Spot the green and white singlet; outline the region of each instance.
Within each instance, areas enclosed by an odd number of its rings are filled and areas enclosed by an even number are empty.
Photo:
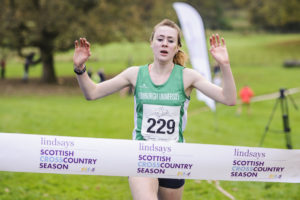
[[[140,67],[137,78],[134,94],[134,119],[135,127],[133,133],[133,139],[138,140],[166,141],[179,142],[184,142],[183,134],[187,120],[187,109],[190,98],[186,96],[183,83],[183,67],[179,65],[175,65],[167,81],[161,85],[156,85],[153,83],[149,74],[148,65]]]

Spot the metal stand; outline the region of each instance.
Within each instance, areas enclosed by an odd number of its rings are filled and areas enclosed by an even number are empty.
[[[263,143],[267,133],[269,131],[269,127],[272,120],[277,107],[279,102],[280,102],[281,108],[282,117],[283,121],[283,131],[285,135],[286,142],[286,146],[288,149],[292,149],[292,145],[290,133],[291,130],[289,125],[289,121],[288,104],[287,99],[285,95],[285,89],[280,89],[279,92],[280,92],[280,96],[278,97],[274,106],[270,117],[265,129],[265,131],[261,139],[259,146],[262,146]],[[296,110],[298,109],[295,103],[291,97],[290,98]]]

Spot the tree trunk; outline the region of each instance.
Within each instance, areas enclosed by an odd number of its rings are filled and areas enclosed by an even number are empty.
[[[42,74],[42,82],[47,83],[56,83],[57,80],[56,77],[54,65],[53,52],[51,49],[47,48],[40,48],[41,55],[41,59],[43,67]]]

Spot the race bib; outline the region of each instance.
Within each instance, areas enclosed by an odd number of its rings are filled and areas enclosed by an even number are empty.
[[[178,141],[179,137],[179,132],[180,110],[180,106],[170,106],[156,105],[144,104],[143,107],[143,115],[141,133],[145,140],[149,140],[172,141]]]

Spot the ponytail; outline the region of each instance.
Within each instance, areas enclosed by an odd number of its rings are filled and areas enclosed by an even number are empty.
[[[179,65],[184,66],[186,61],[187,61],[187,56],[182,50],[178,50],[178,51],[175,55],[173,59],[173,61],[174,63]]]

